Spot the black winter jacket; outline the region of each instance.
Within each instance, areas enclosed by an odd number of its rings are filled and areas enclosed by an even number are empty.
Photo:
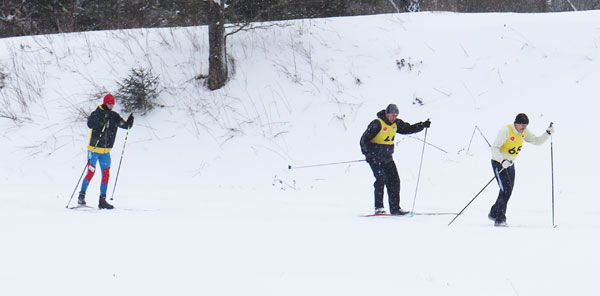
[[[381,129],[381,124],[379,120],[375,119],[370,123],[360,140],[361,151],[366,157],[368,161],[383,164],[393,161],[394,145],[383,145],[370,142],[373,138],[375,138]],[[397,133],[402,134],[410,134],[422,131],[425,127],[422,122],[417,123],[412,125],[400,119],[396,119],[395,122],[397,126]],[[382,110],[377,113],[377,117],[381,119],[388,124],[392,124],[385,118],[385,110]]]
[[[87,124],[91,131],[90,140],[88,150],[100,153],[109,153],[114,144],[118,127],[125,129],[127,129],[128,125],[125,120],[121,118],[119,114],[111,110],[106,105],[99,105],[96,110],[92,112],[88,119]]]

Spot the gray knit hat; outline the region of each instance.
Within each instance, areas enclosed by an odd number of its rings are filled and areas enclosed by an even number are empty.
[[[385,110],[386,114],[398,114],[399,112],[399,111],[398,107],[394,104],[389,104]]]

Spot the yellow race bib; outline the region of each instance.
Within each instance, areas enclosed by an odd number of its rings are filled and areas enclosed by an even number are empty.
[[[378,118],[381,124],[381,129],[377,135],[370,141],[372,143],[386,145],[394,145],[394,139],[396,134],[397,128],[397,126],[395,122],[390,125],[386,124],[385,121],[380,118]]]
[[[513,125],[508,125],[509,131],[509,137],[506,141],[500,148],[501,151],[509,155],[514,156],[518,155],[518,154],[521,150],[523,144],[523,140],[525,136],[525,131],[521,134],[517,134],[513,129]]]

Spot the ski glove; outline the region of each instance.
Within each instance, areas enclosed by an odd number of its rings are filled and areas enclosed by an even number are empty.
[[[551,125],[546,129],[546,133],[549,133],[547,134],[552,135],[555,131],[553,126]]]
[[[502,163],[502,167],[505,169],[513,165],[513,162],[509,160],[503,160]]]
[[[126,124],[127,122],[127,128],[130,129],[133,125],[134,119],[133,114],[129,114],[131,115],[128,118]]]
[[[429,128],[431,124],[431,122],[428,118],[426,121],[422,122],[423,127],[425,128]]]

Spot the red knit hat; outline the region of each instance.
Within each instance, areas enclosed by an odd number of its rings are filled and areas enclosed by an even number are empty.
[[[115,99],[113,95],[109,93],[110,94],[105,95],[104,97],[103,104],[108,105],[114,105],[115,103]]]

